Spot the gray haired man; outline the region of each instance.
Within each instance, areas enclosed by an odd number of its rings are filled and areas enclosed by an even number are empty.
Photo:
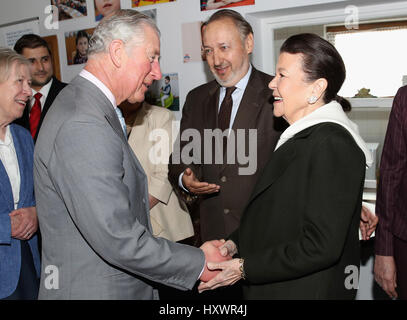
[[[159,31],[151,19],[133,10],[120,10],[118,14],[101,22],[95,30],[90,42],[89,59],[83,71],[60,93],[47,116],[37,141],[34,159],[35,190],[39,220],[43,238],[40,299],[154,299],[158,297],[153,287],[153,281],[184,290],[191,289],[203,270],[207,251],[213,249],[214,243],[206,243],[201,249],[175,243],[151,236],[151,227],[148,216],[149,206],[146,176],[140,164],[128,144],[123,128],[123,119],[117,106],[126,99],[132,103],[142,101],[147,88],[153,81],[162,78],[158,60],[160,53]]]

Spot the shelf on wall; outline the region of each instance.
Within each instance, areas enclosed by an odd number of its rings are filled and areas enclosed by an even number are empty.
[[[392,108],[393,98],[348,98],[353,108]]]

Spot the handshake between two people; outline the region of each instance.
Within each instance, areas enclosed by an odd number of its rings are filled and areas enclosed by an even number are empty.
[[[201,281],[198,287],[199,294],[200,293],[207,290],[212,290],[224,286],[232,285],[242,278],[241,265],[241,259],[231,259],[237,252],[236,244],[230,240],[227,241],[223,240],[214,240],[205,242],[200,248],[204,251],[205,257],[205,267],[200,279]]]

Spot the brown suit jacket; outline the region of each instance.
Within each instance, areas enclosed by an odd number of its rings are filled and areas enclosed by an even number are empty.
[[[256,163],[257,169],[254,174],[246,175],[239,174],[239,168],[244,167],[235,160],[235,164],[214,164],[214,157],[212,156],[212,164],[203,163],[205,151],[203,138],[205,129],[217,129],[217,117],[219,93],[219,85],[215,80],[189,91],[184,107],[180,130],[169,165],[169,180],[177,190],[181,190],[178,184],[179,175],[189,166],[201,181],[218,184],[221,188],[219,193],[199,197],[195,209],[199,211],[201,240],[205,241],[213,239],[225,238],[233,232],[239,225],[241,216],[252,192],[254,186],[262,170],[269,159],[281,132],[286,125],[285,120],[274,118],[272,108],[272,91],[267,87],[272,77],[253,68],[250,78],[234,121],[232,129],[244,129],[245,145],[240,144],[236,148],[235,156],[243,149],[249,155],[249,136],[248,129],[257,129],[257,156]],[[200,134],[200,140],[192,138],[186,141],[182,141],[183,135],[187,134],[190,128],[196,129]],[[193,157],[192,164],[186,164],[185,154],[187,153]],[[192,151],[188,152],[189,148],[200,145],[202,149],[196,148]]]

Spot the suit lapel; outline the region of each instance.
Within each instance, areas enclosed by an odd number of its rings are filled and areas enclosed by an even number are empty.
[[[268,89],[261,80],[258,75],[258,71],[253,67],[247,86],[241,100],[237,113],[233,123],[232,128],[235,134],[235,138],[236,140],[237,129],[244,129],[245,131],[251,128],[256,129],[257,127],[257,120],[260,112],[264,104],[271,95],[271,90]],[[227,166],[227,154],[225,151],[223,164],[220,171],[223,171]],[[236,143],[236,148],[235,153],[237,153],[237,148],[239,147]],[[245,136],[248,134],[245,132]]]
[[[299,132],[281,146],[272,154],[272,158],[266,166],[253,192],[249,203],[253,200],[262,192],[274,183],[284,172],[287,168],[297,156],[298,142],[299,140],[306,139],[312,132],[316,128],[313,126]]]
[[[38,128],[40,128],[44,119],[45,116],[52,104],[56,97],[63,88],[65,85],[59,81],[54,77],[53,78],[52,83],[43,107],[41,113],[39,124]],[[35,142],[38,136],[39,130],[37,130],[34,141],[35,139]],[[27,119],[29,119],[29,115],[27,113]]]
[[[14,147],[15,149],[18,162],[20,177],[20,183],[19,202],[19,206],[20,208],[20,204],[24,204],[26,201],[25,196],[27,196],[26,191],[28,188],[28,180],[27,174],[29,174],[30,173],[23,169],[31,167],[25,162],[27,162],[27,158],[25,154],[25,150],[22,142],[20,136],[18,136],[14,130],[14,128],[12,125],[10,128],[13,139]]]
[[[266,166],[263,171],[254,189],[251,197],[249,203],[254,200],[257,196],[272,185],[284,172],[287,168],[292,162],[296,156],[295,148],[292,142],[288,142],[273,153],[272,158]]]
[[[12,194],[12,190],[8,175],[2,162],[1,160],[0,162],[0,182],[1,180],[0,187],[0,195],[4,200],[3,204],[4,202],[8,206],[7,210],[10,211],[13,209],[10,205],[14,203]]]
[[[5,203],[9,206],[7,211],[11,211],[15,209],[13,206],[14,202],[11,184],[6,170],[1,160],[0,162],[0,193],[3,198]],[[14,131],[11,124],[10,127],[11,133],[13,137],[13,141],[17,156],[20,168],[21,168],[22,165],[20,160],[18,156],[18,154],[21,148],[17,137],[16,139],[15,137]],[[21,189],[23,188],[22,184],[23,182],[24,184],[22,176],[21,178],[20,176],[21,181],[20,194],[20,198],[21,196]],[[20,175],[21,176],[21,172]]]
[[[216,82],[216,85],[212,87],[209,91],[209,94],[207,99],[206,106],[204,109],[205,111],[205,121],[204,123],[206,124],[205,128],[207,128],[214,129],[218,127],[218,111],[219,99],[220,87]]]
[[[46,99],[44,103],[44,105],[42,109],[40,121],[41,123],[43,120],[44,116],[50,107],[55,98],[59,92],[56,87],[57,87],[56,81],[58,80],[54,78],[53,78],[51,86]]]
[[[261,109],[264,103],[271,95],[271,90],[268,89],[258,76],[258,71],[253,68],[252,73],[250,77],[244,93],[235,118],[232,128],[235,130],[241,128],[245,129],[248,128],[256,128],[256,120]]]

